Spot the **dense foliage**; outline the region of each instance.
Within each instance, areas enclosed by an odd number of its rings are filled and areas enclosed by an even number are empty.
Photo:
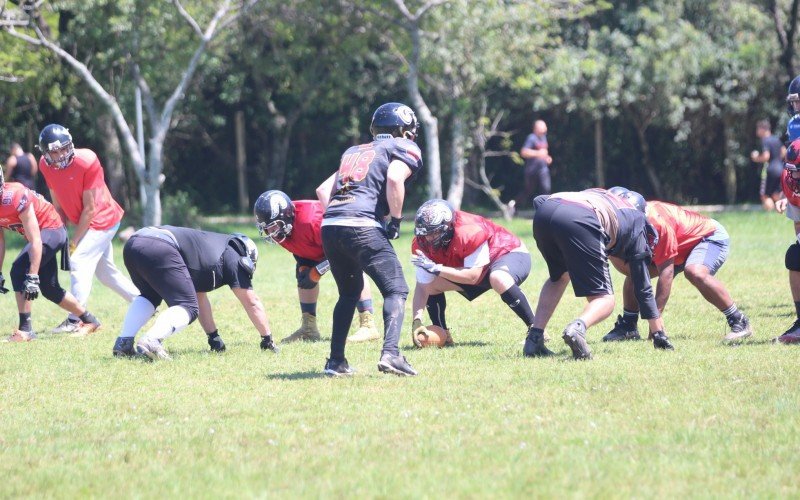
[[[769,118],[780,136],[787,121],[783,99],[790,76],[785,44],[795,45],[791,2],[681,0],[667,3],[652,1],[413,0],[386,2],[363,0],[258,1],[211,42],[173,115],[163,148],[164,196],[184,191],[205,213],[237,210],[235,115],[243,113],[247,191],[250,201],[267,188],[281,188],[295,198],[312,197],[316,186],[337,167],[340,152],[349,144],[367,139],[371,109],[388,100],[412,102],[410,73],[438,125],[443,191],[463,189],[464,204],[489,207],[489,199],[469,181],[477,182],[476,130],[499,117],[498,134],[489,142],[486,168],[501,200],[513,198],[523,176],[517,152],[536,117],[548,121],[556,191],[599,185],[625,184],[646,194],[686,202],[756,201],[760,169],[747,158],[757,143],[753,128],[758,119]],[[135,70],[140,71],[156,101],[163,101],[182,77],[196,44],[191,27],[178,16],[178,5],[207,23],[204,2],[144,2],[139,0],[37,1],[37,24],[92,72],[93,76],[116,100],[133,130]],[[0,55],[0,144],[20,141],[31,150],[38,127],[54,121],[69,125],[79,146],[90,146],[106,157],[121,157],[128,174],[116,174],[116,191],[136,214],[138,182],[124,149],[108,135],[114,130],[106,108],[68,64],[41,46],[36,48],[7,32],[0,32],[4,49]],[[428,195],[426,185],[417,185],[411,195],[415,202]],[[462,167],[468,182],[449,178]],[[602,138],[602,150],[595,150],[596,133]]]

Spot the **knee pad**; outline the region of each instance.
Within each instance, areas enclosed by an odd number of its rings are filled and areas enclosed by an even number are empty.
[[[800,272],[800,243],[794,243],[788,247],[785,256],[785,266],[788,270]]]

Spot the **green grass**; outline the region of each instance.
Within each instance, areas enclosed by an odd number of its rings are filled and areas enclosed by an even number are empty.
[[[495,294],[489,292],[470,304],[457,295],[448,295],[448,319],[458,346],[451,349],[413,351],[406,321],[401,346],[421,376],[406,380],[377,373],[379,343],[349,345],[346,356],[358,372],[352,379],[330,380],[320,374],[330,347],[327,342],[286,346],[278,356],[258,350],[258,336],[231,292],[222,288],[210,295],[227,353],[210,354],[198,323],[166,341],[174,362],[152,363],[111,358],[111,348],[127,308],[121,299],[97,283],[89,306],[105,324],[101,334],[82,340],[43,334],[37,343],[0,345],[0,450],[0,497],[404,497],[513,497],[534,496],[619,497],[797,497],[800,438],[795,421],[800,410],[797,386],[798,349],[767,342],[795,319],[782,255],[793,239],[791,222],[772,213],[717,214],[733,238],[732,256],[718,275],[755,326],[754,340],[738,347],[722,346],[725,320],[682,276],[677,279],[664,319],[677,350],[657,353],[648,342],[605,345],[599,339],[613,326],[613,316],[588,332],[595,359],[589,362],[572,362],[559,332],[584,306],[568,289],[549,326],[555,359],[522,359],[521,352],[525,329]],[[277,339],[291,333],[300,323],[293,276],[293,260],[287,252],[258,243],[262,252],[255,281]],[[532,238],[529,221],[517,220],[511,225],[533,252],[533,272],[523,288],[533,304],[547,272]],[[59,323],[65,315],[41,298],[34,303],[34,326],[42,331]],[[332,278],[324,278],[318,314],[322,331],[327,333],[336,296]],[[12,296],[4,296],[0,324],[9,334],[17,321]],[[413,289],[409,250],[409,223],[396,246]],[[614,274],[621,311],[621,277]],[[6,254],[6,277],[15,252]]]

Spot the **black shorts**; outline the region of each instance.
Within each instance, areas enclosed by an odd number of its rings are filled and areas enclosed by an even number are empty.
[[[771,169],[768,167],[761,186],[761,196],[771,196],[775,194],[780,194],[782,191],[781,181],[782,173],[782,169]]]
[[[565,271],[569,273],[575,297],[583,297],[612,294],[613,290],[605,247],[607,237],[594,211],[580,205],[549,197],[535,212],[533,224],[533,234],[539,249],[547,264],[550,280],[557,281]]]
[[[504,267],[514,280],[517,286],[521,285],[527,278],[531,269],[531,260],[529,252],[509,252],[489,264],[485,277],[479,283],[472,285],[456,283],[461,289],[458,293],[465,297],[470,302],[492,288],[490,282],[489,275],[494,271]]]
[[[67,239],[66,229],[62,227],[57,229],[43,229],[39,231],[42,243],[42,252],[39,270],[40,290],[43,296],[52,302],[59,304],[64,298],[67,292],[59,285],[58,274],[58,262],[57,253],[65,247]],[[27,243],[11,266],[10,276],[13,290],[17,292],[23,292],[25,276],[29,272],[30,264],[30,258],[29,254],[30,244]]]
[[[141,295],[157,307],[163,299],[170,307],[177,306],[185,307],[190,316],[190,322],[195,320],[199,313],[199,308],[195,288],[184,260],[175,245],[163,239],[135,234],[125,244],[123,251],[123,257],[125,265],[129,272],[131,280],[139,290]]]

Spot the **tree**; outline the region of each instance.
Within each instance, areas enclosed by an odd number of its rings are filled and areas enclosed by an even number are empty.
[[[149,124],[149,154],[146,161],[142,153],[144,145],[138,143],[117,98],[99,82],[91,68],[92,54],[81,60],[55,40],[42,27],[43,16],[40,9],[47,5],[41,2],[24,2],[14,17],[15,22],[0,21],[5,33],[34,45],[46,48],[67,63],[109,110],[131,161],[141,187],[140,196],[143,209],[143,225],[156,225],[161,223],[161,210],[160,191],[163,180],[163,145],[171,126],[172,116],[211,41],[259,0],[248,0],[236,6],[231,0],[223,0],[213,13],[199,13],[211,16],[203,29],[179,0],[172,0],[174,10],[171,15],[177,14],[185,22],[184,26],[199,39],[192,52],[183,48],[187,46],[180,43],[171,46],[170,42],[176,39],[166,36],[166,26],[154,22],[150,15],[158,13],[159,6],[135,0],[112,2],[116,18],[85,27],[96,30],[108,24],[114,35],[123,41],[119,45],[127,49],[128,67],[141,94]],[[153,90],[165,87],[161,81],[150,83],[156,77],[163,77],[163,73],[150,73],[145,63],[155,61],[165,64],[163,54],[169,52],[175,59],[188,57],[179,80],[160,106],[155,103],[159,96]],[[51,8],[61,7],[60,16],[79,17],[88,15],[93,11],[85,2],[61,2]],[[144,29],[163,29],[160,35],[145,36]],[[137,17],[148,17],[148,23],[137,22]],[[163,22],[171,19],[170,15],[157,18]],[[97,2],[99,6],[110,7],[104,2]],[[25,24],[20,25],[19,20],[28,20]]]

